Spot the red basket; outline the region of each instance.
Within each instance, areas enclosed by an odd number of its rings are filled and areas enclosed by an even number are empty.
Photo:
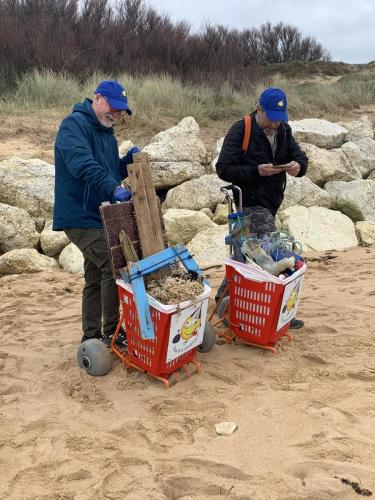
[[[173,312],[167,313],[159,310],[151,305],[150,310],[155,334],[155,338],[151,340],[141,338],[137,311],[133,296],[131,289],[118,285],[118,290],[120,301],[122,306],[124,327],[127,333],[128,345],[128,357],[130,362],[145,371],[157,377],[164,377],[169,375],[183,366],[194,361],[196,357],[196,347],[168,362],[167,361],[167,355],[170,329]]]
[[[229,310],[230,328],[231,332],[235,337],[253,344],[270,347],[274,345],[282,336],[286,335],[289,328],[290,320],[278,330],[277,329],[285,285],[266,281],[258,281],[250,279],[244,276],[234,267],[230,265],[226,265],[226,277],[229,283]]]

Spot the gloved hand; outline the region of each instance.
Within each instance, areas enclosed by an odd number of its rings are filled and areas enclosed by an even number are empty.
[[[121,186],[118,186],[114,191],[113,196],[113,200],[116,201],[125,202],[123,201],[128,201],[131,199],[132,195],[130,191],[126,189]]]
[[[128,150],[127,155],[123,156],[122,161],[123,162],[126,164],[132,164],[133,162],[133,158],[132,156],[133,154],[141,152],[141,150],[139,147],[135,146]]]

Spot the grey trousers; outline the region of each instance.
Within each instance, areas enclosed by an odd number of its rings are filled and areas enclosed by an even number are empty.
[[[69,239],[80,249],[84,257],[84,273],[85,283],[82,295],[82,323],[83,333],[88,337],[93,337],[101,334],[110,335],[114,332],[119,319],[119,302],[117,290],[111,267],[109,253],[103,229],[88,228],[90,229],[73,228],[63,229]]]

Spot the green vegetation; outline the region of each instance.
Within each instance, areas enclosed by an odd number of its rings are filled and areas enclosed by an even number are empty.
[[[346,109],[375,103],[375,73],[361,73],[353,72],[331,80],[315,82],[271,77],[251,87],[236,90],[228,84],[223,84],[215,88],[204,85],[183,84],[179,81],[168,76],[133,77],[125,74],[116,76],[126,87],[137,120],[170,118],[179,119],[189,115],[193,116],[199,121],[218,121],[240,116],[254,108],[257,97],[263,88],[268,85],[279,86],[286,91],[290,105],[290,113],[293,118],[314,117],[343,113]],[[19,80],[14,88],[3,94],[0,104],[1,114],[41,111],[47,109],[68,112],[74,103],[92,96],[96,85],[100,80],[114,77],[101,74],[94,74],[87,80],[82,83],[70,76],[47,71],[39,72],[35,71],[25,75]]]

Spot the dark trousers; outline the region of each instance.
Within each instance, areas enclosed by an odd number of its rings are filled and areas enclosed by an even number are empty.
[[[88,228],[90,229],[73,228],[64,230],[69,239],[80,249],[84,257],[84,273],[85,283],[82,295],[82,323],[83,333],[88,337],[98,336],[102,333],[105,335],[110,335],[114,332],[119,319],[119,302],[117,290],[111,267],[109,253],[103,229]]]
[[[260,206],[255,206],[253,207],[243,207],[243,211],[245,215],[249,217],[249,225],[250,233],[254,234],[258,237],[262,237],[266,234],[271,233],[277,231],[275,223],[275,218],[268,209]],[[226,288],[227,282],[225,277],[215,295],[215,300],[218,301]],[[229,295],[229,290],[227,290],[226,295]]]

